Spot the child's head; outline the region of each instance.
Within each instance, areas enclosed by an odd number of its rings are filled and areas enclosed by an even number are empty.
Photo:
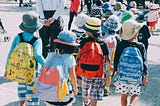
[[[40,30],[43,26],[44,25],[40,22],[38,17],[37,14],[33,13],[25,13],[27,14],[23,14],[22,18],[22,22],[19,26],[20,29],[26,32],[33,33],[37,30]]]
[[[102,6],[103,2],[102,0],[96,0],[95,2],[96,6]]]
[[[120,11],[122,8],[122,3],[120,2],[118,2],[116,3],[114,9],[115,7],[115,11]]]
[[[83,28],[84,28],[85,31],[86,29],[86,33],[89,37],[90,36],[95,39],[99,38],[101,34],[101,20],[97,18],[93,17],[89,17],[91,18],[87,19],[85,24]]]
[[[65,31],[61,31],[57,37],[59,39],[54,39],[54,41],[56,44],[56,48],[58,48],[61,54],[65,53],[72,54],[74,51],[76,49],[74,48],[80,44],[76,43],[76,34],[71,31],[67,30],[63,30]]]
[[[137,8],[137,3],[135,1],[131,1],[129,5],[131,9],[132,8]]]
[[[81,13],[79,14],[78,14],[74,22],[74,24],[79,28],[83,28],[81,27],[85,24],[86,20],[90,17],[86,15],[87,14]]]
[[[130,19],[132,20],[129,20],[125,21],[123,25],[122,24],[121,35],[120,33],[121,39],[131,41],[135,39],[138,35],[138,33],[142,26],[143,25],[136,22],[137,21]]]
[[[109,2],[105,2],[105,4],[104,2],[102,6],[103,10],[103,17],[107,19],[110,15],[112,15],[114,11],[113,8]]]
[[[113,6],[115,6],[116,2],[116,0],[109,0],[109,3]]]
[[[118,16],[114,15],[112,15],[108,18],[108,22],[107,20],[104,24],[105,31],[108,33],[114,33],[120,30],[121,26],[122,26],[119,20]]]
[[[130,11],[125,11],[127,12],[123,12],[122,15],[121,20],[120,21],[122,25],[125,21],[126,21],[130,19],[134,19],[135,18],[134,14]]]

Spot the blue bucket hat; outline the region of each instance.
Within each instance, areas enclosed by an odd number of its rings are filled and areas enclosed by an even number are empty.
[[[104,23],[104,27],[106,31],[116,31],[120,30],[120,29],[122,25],[119,20],[118,16],[114,15],[112,15],[108,18],[107,22]]]
[[[76,43],[76,38],[77,38],[75,33],[71,31],[67,30],[63,30],[65,31],[61,31],[57,37],[59,39],[54,39],[54,42],[63,44],[71,46],[77,46],[80,44]]]
[[[107,18],[108,17],[114,13],[114,12],[113,8],[109,2],[104,2],[106,3],[103,3],[102,7],[104,15],[103,13],[103,16]]]

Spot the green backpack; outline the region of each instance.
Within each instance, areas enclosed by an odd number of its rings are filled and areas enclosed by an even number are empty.
[[[36,72],[36,61],[34,57],[34,53],[32,45],[33,45],[33,43],[39,38],[34,37],[28,42],[26,42],[23,38],[22,33],[18,34],[18,35],[20,38],[20,43],[15,47],[10,56],[8,60],[7,69],[7,73],[6,77],[11,80],[21,83],[27,84],[31,84],[34,76]]]

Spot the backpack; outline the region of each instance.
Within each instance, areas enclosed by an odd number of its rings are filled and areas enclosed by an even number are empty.
[[[77,61],[76,72],[77,70],[77,76],[81,76],[81,75],[86,78],[90,78],[89,79],[95,76],[96,76],[100,78],[101,78],[103,74],[103,70],[104,64],[103,66],[104,60],[104,58],[103,53],[101,47],[99,43],[90,41],[91,42],[87,42],[82,48],[79,52],[78,54]]]
[[[69,103],[73,100],[74,96],[73,92],[69,79],[66,79],[64,73],[65,73],[63,69],[63,64],[64,58],[63,60],[62,56],[61,56],[54,52],[52,52],[47,56],[49,57],[45,64],[42,68],[40,74],[36,83],[36,92],[35,94],[42,100],[46,101],[51,104],[58,105],[65,105]]]
[[[38,38],[34,37],[28,42],[23,39],[22,33],[18,34],[18,35],[20,38],[20,43],[17,45],[16,46],[12,52],[8,60],[7,69],[6,68],[7,72],[6,78],[17,82],[27,84],[31,84],[34,76],[35,76],[36,70],[36,61],[34,57],[34,51],[32,46],[33,44]]]
[[[120,57],[119,62],[117,69],[116,80],[117,81],[127,84],[140,85],[142,81],[142,75],[143,65],[143,61],[142,56],[139,49],[137,47],[133,46],[128,46],[130,47],[125,48],[122,53]]]
[[[114,35],[109,35],[111,36],[106,36],[108,37],[104,38],[105,43],[108,45],[109,53],[109,54],[111,58],[111,62],[113,62],[115,54],[116,47],[117,43],[117,41]]]

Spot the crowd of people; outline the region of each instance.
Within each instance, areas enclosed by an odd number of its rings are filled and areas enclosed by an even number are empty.
[[[130,1],[128,4],[126,0],[120,1],[112,0],[106,1],[98,0],[94,0],[94,5],[92,4],[92,0],[85,0],[85,4],[87,5],[87,13],[83,12],[82,6],[83,0],[71,0],[71,5],[69,13],[68,30],[64,30],[64,22],[62,16],[61,18],[62,11],[65,7],[64,4],[65,0],[36,0],[37,5],[38,16],[28,13],[24,14],[22,22],[18,27],[23,31],[22,35],[25,41],[29,42],[35,36],[33,32],[39,31],[39,38],[33,43],[34,57],[38,64],[36,70],[36,75],[33,77],[37,77],[40,73],[41,66],[43,67],[50,56],[48,55],[58,49],[59,50],[59,54],[63,57],[64,61],[63,67],[65,71],[66,78],[69,79],[73,86],[74,96],[78,95],[82,95],[84,99],[83,104],[85,106],[97,106],[97,102],[103,100],[103,96],[109,96],[111,92],[110,91],[110,87],[112,80],[114,80],[115,92],[120,93],[121,106],[134,106],[140,94],[141,90],[141,86],[146,86],[148,81],[147,49],[149,45],[148,40],[151,36],[151,33],[156,29],[156,25],[158,21],[159,15],[159,5],[152,3],[148,6],[148,12],[142,12],[138,11],[137,7],[137,3],[134,1]],[[38,97],[34,96],[33,97],[34,93],[31,88],[33,87],[35,80],[30,84],[26,84],[18,83],[18,96],[20,100],[20,106],[27,105],[39,105],[39,101]],[[7,74],[7,65],[11,54],[15,47],[19,44],[21,39],[18,34],[14,39],[10,50],[8,56],[6,66],[5,77]],[[74,25],[75,23],[76,28],[72,28],[72,21]],[[48,105],[51,105],[50,101],[45,103]],[[130,100],[127,99],[129,95],[131,96]],[[111,78],[115,75],[115,79]],[[29,98],[31,94],[33,98]]]

